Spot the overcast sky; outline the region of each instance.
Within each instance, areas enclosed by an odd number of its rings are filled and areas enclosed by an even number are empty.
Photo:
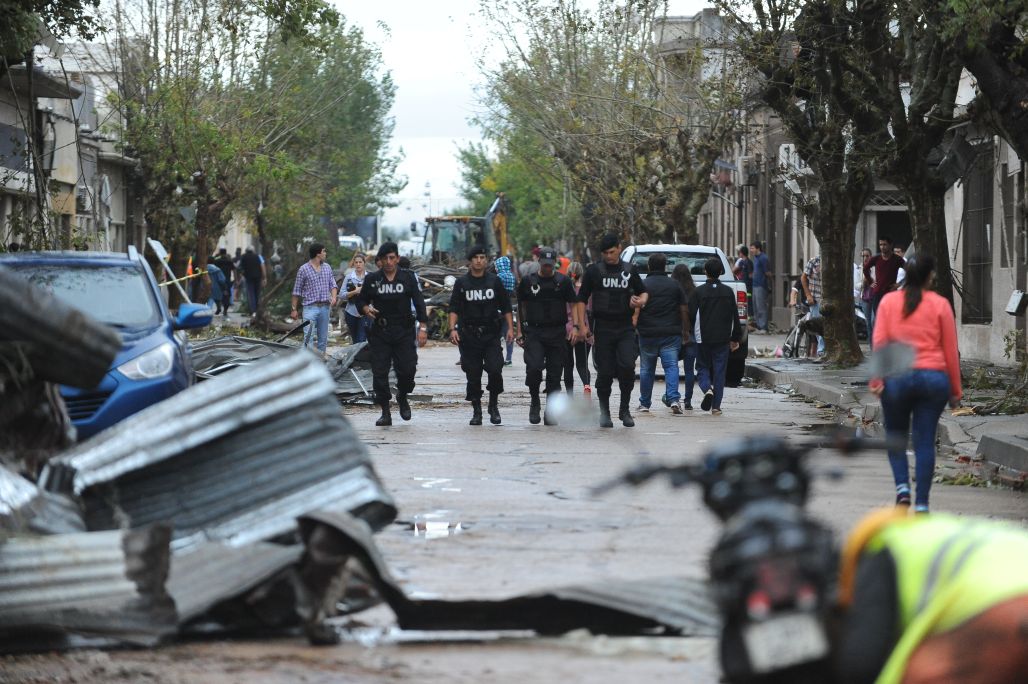
[[[460,176],[456,155],[456,147],[481,138],[480,133],[468,121],[478,109],[473,88],[482,81],[474,61],[485,41],[496,39],[478,19],[479,0],[332,0],[351,24],[361,27],[369,41],[381,47],[385,69],[390,71],[397,88],[392,114],[395,120],[393,148],[405,152],[398,172],[408,178],[407,188],[399,195],[399,207],[385,211],[383,225],[388,226],[407,226],[412,221],[422,221],[430,212],[437,214],[463,203],[457,191]],[[672,0],[669,13],[675,15],[693,15],[709,4],[700,0]],[[431,207],[426,192],[431,194]]]

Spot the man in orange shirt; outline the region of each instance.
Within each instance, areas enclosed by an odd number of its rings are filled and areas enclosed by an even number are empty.
[[[571,262],[567,256],[560,252],[560,256],[558,258],[558,266],[557,271],[562,274],[566,275]]]

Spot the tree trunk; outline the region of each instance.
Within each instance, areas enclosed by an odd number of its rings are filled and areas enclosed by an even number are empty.
[[[855,249],[855,226],[870,190],[870,182],[861,187],[840,186],[830,195],[823,188],[812,217],[814,233],[819,242],[822,262],[822,290],[821,313],[824,318],[826,355],[830,361],[848,367],[857,364],[864,358],[856,336],[853,291],[853,256]]]
[[[946,188],[942,182],[929,180],[904,184],[904,189],[910,209],[915,255],[932,255],[936,264],[936,281],[935,290],[953,304],[953,287],[946,221],[944,212]]]
[[[270,259],[273,249],[273,241],[268,233],[267,224],[261,206],[267,206],[266,196],[263,192],[255,212],[255,221],[257,228],[258,239],[261,250],[261,254],[265,259],[266,272],[271,272]],[[266,294],[262,294],[259,300],[255,324],[265,330],[269,329],[270,320],[267,311],[267,294],[271,294],[271,290]]]

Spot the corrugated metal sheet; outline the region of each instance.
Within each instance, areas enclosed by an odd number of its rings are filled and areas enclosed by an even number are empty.
[[[14,537],[0,545],[0,630],[4,642],[22,640],[35,631],[46,633],[67,631],[84,635],[105,636],[143,645],[153,644],[176,629],[174,605],[164,588],[169,562],[169,530],[162,525],[123,533],[118,531],[32,537]]]
[[[78,505],[68,497],[39,489],[36,484],[0,465],[0,529],[12,532],[31,531],[46,534],[65,534],[85,531],[85,525]]]
[[[241,366],[250,365],[262,359],[297,350],[298,346],[237,336],[221,336],[209,340],[199,341],[191,345],[194,371],[201,377],[212,377]]]
[[[189,552],[173,554],[167,588],[175,602],[181,626],[200,616],[219,603],[243,595],[267,581],[298,561],[305,550],[301,545],[288,546],[266,543],[260,543],[239,547],[232,547],[217,543],[201,544]]]
[[[53,459],[48,463],[40,478],[41,485],[53,491],[72,491],[78,495],[91,485],[112,480],[124,474],[167,459],[210,442],[245,427],[259,424],[323,397],[330,401],[335,385],[321,361],[311,353],[301,350],[256,363],[245,373],[237,373],[200,383],[123,421]]]
[[[396,507],[371,467],[366,448],[332,399],[325,398],[160,462],[149,465],[85,493],[87,526],[91,529],[117,528],[119,519],[134,527],[165,521],[174,527],[174,549],[182,549],[207,541],[223,541],[236,546],[266,539],[295,530],[295,518],[318,507],[354,511],[378,530],[395,519]]]
[[[299,522],[305,542],[317,546],[311,556],[353,556],[364,565],[378,592],[394,611],[401,628],[427,630],[495,630],[530,629],[543,634],[555,634],[585,627],[594,633],[621,634],[650,634],[662,630],[666,633],[713,636],[719,632],[719,618],[705,582],[683,577],[631,580],[615,580],[579,586],[562,587],[507,599],[478,601],[414,600],[407,597],[391,574],[376,546],[370,529],[362,522],[339,512],[316,511],[301,518]],[[325,532],[312,541],[318,528]]]

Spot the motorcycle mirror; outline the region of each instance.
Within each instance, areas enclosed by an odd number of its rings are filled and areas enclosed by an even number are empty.
[[[915,351],[912,346],[899,342],[893,342],[875,349],[872,354],[868,368],[869,378],[888,378],[910,371],[915,359]]]

